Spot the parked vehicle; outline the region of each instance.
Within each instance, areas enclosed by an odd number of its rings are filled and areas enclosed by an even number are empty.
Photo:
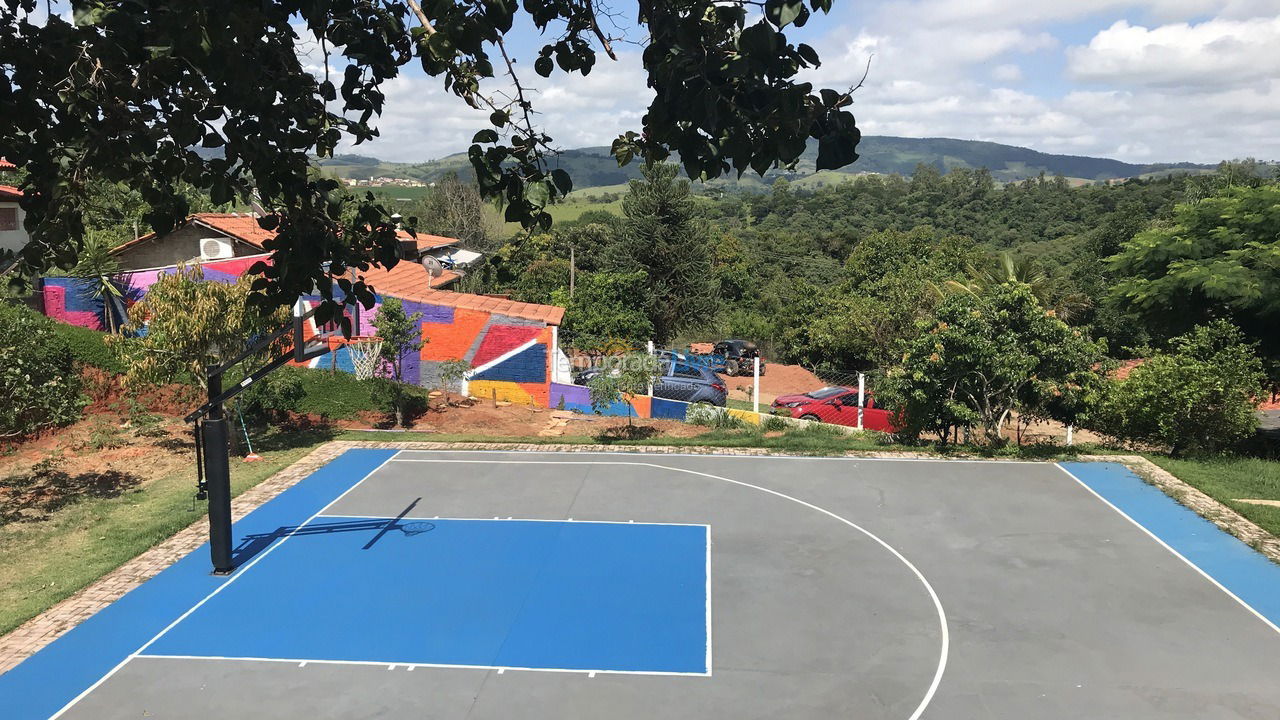
[[[754,372],[754,359],[760,356],[756,344],[747,340],[735,339],[720,341],[714,345],[711,354],[692,354],[692,359],[698,360],[708,365],[713,371],[732,376],[751,376]],[[761,359],[760,366],[761,375],[765,374],[765,363]]]
[[[727,389],[722,378],[706,366],[680,353],[665,352],[658,354],[662,372],[653,382],[653,397],[696,403],[704,403],[722,407],[726,405]],[[574,374],[574,384],[585,385],[594,377],[605,370],[599,368],[590,368]]]
[[[858,423],[858,392],[856,388],[830,386],[806,393],[778,396],[772,403],[773,412],[796,418],[856,427]],[[893,413],[877,405],[873,394],[865,393],[864,400],[862,428],[882,432],[895,432],[899,429],[894,422]]]

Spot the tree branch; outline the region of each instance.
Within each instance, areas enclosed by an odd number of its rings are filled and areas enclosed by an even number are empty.
[[[610,41],[605,35],[599,25],[597,20],[595,8],[593,0],[586,0],[585,6],[589,16],[591,28],[602,45],[605,52],[611,60],[617,61],[617,57],[611,45]]]
[[[435,34],[436,31],[419,4],[416,0],[407,0],[407,4],[411,10],[416,16],[428,35]]]

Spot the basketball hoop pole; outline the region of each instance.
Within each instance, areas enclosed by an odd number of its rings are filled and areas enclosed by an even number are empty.
[[[229,465],[228,430],[220,397],[223,393],[221,387],[222,369],[217,366],[208,366],[207,371],[209,404],[207,417],[200,423],[204,448],[204,475],[207,489],[210,532],[210,549],[214,574],[228,574],[233,571],[232,554],[232,542],[231,495]]]
[[[224,413],[224,404],[275,370],[293,360],[303,360],[302,323],[316,312],[312,309],[294,317],[294,323],[259,340],[232,360],[221,365],[206,366],[207,401],[184,418],[185,422],[197,423],[203,452],[197,452],[197,464],[203,466],[196,476],[204,478],[202,491],[207,493],[210,525],[210,550],[214,574],[229,574],[234,570],[231,507],[229,432]],[[271,345],[290,333],[294,334],[293,349],[278,355],[224,392],[222,385],[223,375],[234,366],[255,354],[268,349]],[[329,352],[326,344],[321,351]]]

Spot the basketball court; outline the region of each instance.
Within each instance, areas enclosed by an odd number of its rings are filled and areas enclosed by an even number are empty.
[[[654,718],[1127,718],[1280,718],[1280,568],[1115,465],[762,457],[623,453],[461,452],[353,448],[235,524],[234,573],[212,575],[207,548],[199,549],[0,677],[0,715],[8,719],[227,718]]]

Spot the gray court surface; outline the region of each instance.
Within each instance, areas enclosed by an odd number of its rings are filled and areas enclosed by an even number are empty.
[[[467,518],[529,518],[710,524],[713,670],[708,677],[360,666],[227,660],[136,658],[71,709],[63,718],[452,719],[670,718],[1053,719],[1109,718],[1143,720],[1280,717],[1280,636],[1056,466],[1034,463],[773,458],[620,454],[454,453],[404,451],[324,512],[328,515],[394,516],[419,496],[415,515]]]

